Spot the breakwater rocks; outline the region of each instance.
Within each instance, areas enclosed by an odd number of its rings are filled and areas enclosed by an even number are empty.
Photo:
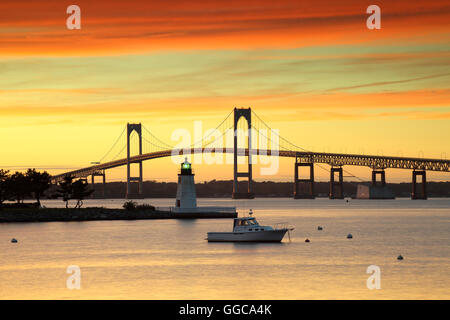
[[[40,222],[63,221],[84,221],[107,220],[129,220],[152,219],[204,219],[227,218],[233,218],[237,217],[237,213],[218,212],[184,213],[176,213],[168,211],[148,210],[134,210],[116,209],[88,207],[86,208],[42,208],[36,209],[32,208],[16,209],[4,208],[0,209],[0,223],[13,222]]]

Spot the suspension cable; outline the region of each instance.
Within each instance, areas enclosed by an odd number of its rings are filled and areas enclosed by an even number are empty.
[[[164,142],[158,138],[153,134],[143,125],[142,126],[146,132],[150,134],[153,138],[161,143],[166,146],[170,148],[168,149],[173,149],[173,146],[170,145]]]
[[[116,145],[117,144],[124,133],[126,129],[126,126],[122,131],[121,133],[112,146],[108,151],[99,161],[100,163],[106,158]]]
[[[234,111],[233,109],[224,119],[219,125],[206,136],[202,138],[202,139],[190,145],[190,147],[194,147],[199,143],[200,143],[205,140],[215,131],[219,129],[230,116]]]
[[[275,132],[273,131],[270,132],[275,134],[281,139],[291,145],[305,152],[312,152],[312,151],[298,146],[284,138]],[[267,125],[267,123],[258,116],[258,114],[252,110],[252,112],[256,117],[259,120],[269,129],[271,129],[271,127]],[[343,168],[342,167],[343,172],[344,172],[359,180],[363,182],[364,180],[348,171]],[[328,170],[327,170],[320,165],[321,164],[316,163],[317,166],[322,169],[328,172]],[[290,150],[286,148],[283,148],[289,151],[297,151],[295,150]],[[273,141],[268,138],[266,136],[266,139],[268,139],[272,142]],[[258,130],[259,134],[262,134],[259,132]]]

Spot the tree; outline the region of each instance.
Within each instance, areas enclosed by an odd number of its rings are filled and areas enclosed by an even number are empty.
[[[77,201],[75,208],[80,208],[83,204],[83,200],[87,197],[92,194],[94,190],[89,188],[89,186],[88,182],[84,179],[79,179],[72,184],[73,189],[72,192],[72,199],[78,200]]]
[[[85,179],[80,179],[74,182],[73,181],[73,177],[69,176],[65,176],[63,181],[59,183],[59,187],[56,192],[58,197],[62,197],[66,204],[66,208],[68,208],[68,204],[69,200],[73,199],[78,200],[74,208],[80,208],[83,204],[83,199],[91,194],[94,190],[89,190],[89,185]]]
[[[34,169],[28,169],[28,170],[25,175],[28,180],[29,180],[30,186],[29,188],[34,195],[37,202],[39,206],[41,206],[40,199],[44,194],[45,191],[50,188],[50,181],[51,177],[46,171],[42,172],[38,172]]]
[[[66,208],[68,208],[68,202],[71,198],[73,190],[72,182],[74,178],[68,175],[64,177],[63,181],[59,182],[58,184],[58,188],[56,192],[57,197],[62,197],[62,199],[66,204]]]
[[[9,198],[8,192],[7,183],[9,176],[9,171],[1,169],[0,170],[0,205]]]
[[[136,210],[137,203],[131,200],[130,201],[126,201],[123,205],[123,208],[128,211],[131,211]]]
[[[22,173],[17,171],[6,179],[6,187],[8,191],[11,195],[18,203],[22,203],[25,198],[31,194],[30,183],[29,179]]]

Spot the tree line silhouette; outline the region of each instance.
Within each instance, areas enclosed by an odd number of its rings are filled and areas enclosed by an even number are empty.
[[[202,198],[231,198],[233,184],[233,180],[210,180],[212,181],[198,182],[195,184],[197,197]],[[278,182],[272,181],[254,181],[254,189],[256,197],[293,197],[293,181]],[[177,189],[177,182],[143,181],[143,192],[145,198],[175,198]],[[103,187],[102,183],[95,183],[93,198],[110,198],[123,199],[126,192],[127,183],[118,181],[116,182],[107,182]],[[430,197],[450,197],[450,182],[441,182],[427,181],[427,192]],[[396,197],[410,197],[412,187],[410,182],[404,182],[400,183],[387,183],[388,187],[393,191]],[[355,197],[357,192],[358,184],[371,185],[370,181],[363,182],[351,181],[344,181],[344,195],[347,197]],[[317,197],[327,197],[330,189],[329,182],[323,181],[315,181],[315,192]],[[238,181],[239,187],[244,190],[247,186],[245,181]],[[305,186],[299,185],[301,190]]]
[[[25,207],[24,200],[33,197],[36,201],[36,206],[41,208],[41,199],[51,187],[51,176],[47,171],[41,172],[29,168],[25,173],[17,171],[11,174],[6,170],[0,169],[0,207],[4,205],[5,201],[14,201],[17,203],[16,207]],[[90,195],[93,191],[89,186],[87,181],[83,179],[74,180],[72,176],[66,176],[63,181],[59,183],[55,192],[49,197],[54,198],[61,198],[66,204],[67,209],[69,205],[69,200],[76,200],[75,208],[80,208],[83,204],[83,200]]]

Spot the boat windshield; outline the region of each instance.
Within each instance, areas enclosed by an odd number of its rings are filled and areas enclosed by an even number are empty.
[[[238,220],[236,225],[239,226],[245,226],[258,225],[257,220],[256,222],[255,218],[252,218],[248,219]]]

